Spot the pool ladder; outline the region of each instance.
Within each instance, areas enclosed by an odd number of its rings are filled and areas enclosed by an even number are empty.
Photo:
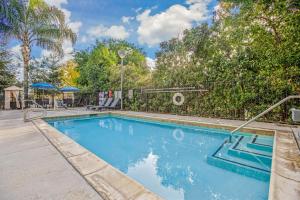
[[[291,99],[300,99],[300,95],[293,95],[289,96],[283,99],[275,104],[271,106],[267,109],[261,113],[249,120],[232,131],[231,130],[228,142],[231,143],[232,143],[232,140],[233,134],[243,128],[257,119],[262,116],[266,114],[283,103]]]
[[[23,100],[23,104],[22,108],[24,108],[25,102],[30,102],[36,106],[36,108],[29,107],[29,108],[24,109],[24,113],[23,118],[24,122],[27,122],[31,120],[40,118],[48,116],[47,115],[47,110],[42,106],[33,100]],[[42,112],[42,115],[36,117],[30,118],[28,117],[28,113],[31,112]]]

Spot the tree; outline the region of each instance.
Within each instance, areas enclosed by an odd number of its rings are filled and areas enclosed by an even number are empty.
[[[195,114],[205,116],[239,118],[244,119],[255,115],[262,111],[272,104],[286,96],[299,93],[300,83],[300,61],[299,57],[300,47],[300,15],[299,8],[290,10],[290,1],[259,1],[228,0],[220,2],[214,23],[209,26],[204,24],[186,31],[181,39],[176,38],[163,42],[157,55],[157,68],[153,73],[153,81],[156,87],[204,86],[210,91],[199,100],[199,96],[186,95],[188,104],[186,109]],[[185,110],[173,107],[169,96],[161,94],[149,99],[149,108],[154,109],[159,105],[160,111],[169,112],[184,112]],[[274,110],[267,118],[274,120],[287,120],[288,104]]]
[[[79,72],[77,70],[77,63],[75,63],[72,59],[65,64],[60,67],[59,72],[62,86],[77,86],[77,80],[79,76]]]
[[[89,50],[85,50],[78,52],[75,56],[75,61],[78,65],[77,69],[80,75],[77,80],[80,87],[85,88],[91,92],[95,92],[100,91],[111,89],[115,90],[120,89],[120,63],[121,61],[118,55],[118,50],[123,49],[128,47],[132,49],[132,53],[126,57],[124,61],[125,69],[125,75],[124,88],[133,88],[140,87],[146,84],[150,77],[149,74],[149,70],[146,65],[145,57],[142,51],[133,45],[125,41],[115,40],[104,40],[106,41],[98,42]]]
[[[24,81],[23,83],[24,87],[24,98],[28,100],[28,95],[29,65],[30,63],[32,46],[35,45],[45,49],[53,51],[61,55],[63,54],[62,43],[64,39],[69,39],[74,43],[76,39],[76,35],[72,31],[65,23],[65,17],[63,12],[56,7],[47,5],[43,0],[31,0],[27,1],[17,0],[1,1],[0,11],[5,20],[0,21],[0,30],[4,31],[8,36],[19,41],[21,44],[23,61]]]
[[[9,51],[8,51],[5,49],[6,45],[3,39],[0,42],[0,92],[5,88],[15,83],[16,81],[16,79],[9,67],[10,61],[9,59],[10,55]]]
[[[47,82],[52,84],[58,87],[61,85],[60,69],[59,60],[55,55],[50,55],[50,56],[39,58],[41,59],[34,59],[30,62],[29,69],[29,79],[30,83],[39,82]]]

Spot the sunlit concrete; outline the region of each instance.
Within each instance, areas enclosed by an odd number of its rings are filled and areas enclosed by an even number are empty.
[[[36,128],[31,122],[24,123],[22,119],[22,111],[0,111],[0,200],[7,200],[49,199],[58,200],[98,200],[102,199],[99,195],[82,177],[62,156]]]

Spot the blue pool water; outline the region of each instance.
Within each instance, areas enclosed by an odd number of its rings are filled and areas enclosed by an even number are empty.
[[[81,118],[48,121],[48,123],[121,171],[139,182],[147,188],[162,197],[170,200],[225,199],[259,200],[268,198],[269,180],[262,181],[256,178],[244,176],[242,173],[235,173],[225,169],[208,164],[207,157],[211,156],[220,146],[228,136],[228,132],[221,130],[195,127],[156,122],[148,122],[142,120],[109,116]]]

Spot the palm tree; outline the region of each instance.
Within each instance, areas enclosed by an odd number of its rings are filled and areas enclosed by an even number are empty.
[[[0,34],[4,34],[10,38],[18,40],[21,44],[21,50],[23,62],[24,80],[23,84],[24,88],[24,99],[28,99],[28,87],[29,65],[31,54],[31,50],[33,45],[55,52],[59,55],[63,55],[62,44],[64,39],[68,39],[74,44],[76,40],[76,34],[66,25],[64,13],[56,7],[47,5],[43,0],[1,0],[0,7],[0,24]]]

